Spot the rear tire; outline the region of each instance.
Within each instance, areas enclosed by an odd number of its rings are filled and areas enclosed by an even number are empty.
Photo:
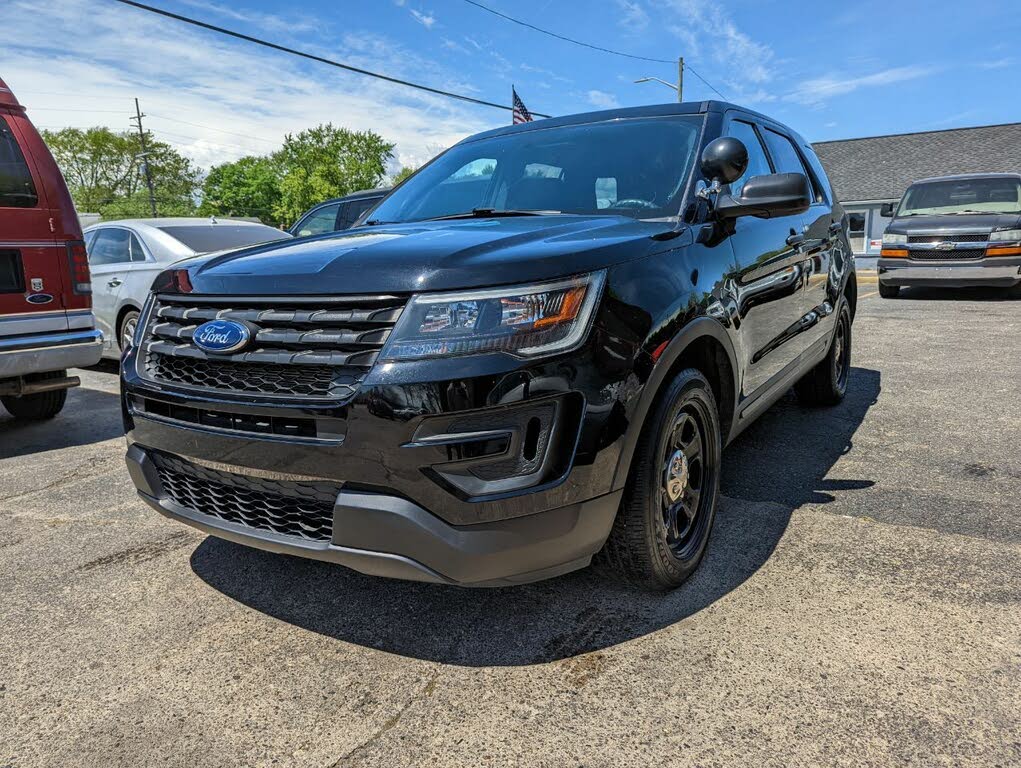
[[[122,355],[131,346],[139,317],[139,311],[129,310],[124,316],[121,323],[118,337],[119,341],[120,349]]]
[[[718,500],[722,446],[718,408],[709,383],[699,370],[685,369],[670,383],[646,424],[635,451],[623,499],[608,540],[597,557],[597,562],[620,578],[652,589],[670,589],[679,586],[695,571],[707,547]]]
[[[67,389],[61,389],[16,397],[12,396],[6,396],[0,397],[0,401],[11,415],[19,420],[28,421],[38,421],[52,419],[63,409],[67,396]],[[60,370],[24,377],[30,381],[40,381],[51,379],[65,378],[67,374],[66,370]]]
[[[900,290],[900,286],[885,285],[880,281],[878,285],[879,295],[883,298],[896,298],[899,294]]]
[[[846,301],[841,299],[837,312],[837,322],[830,348],[825,358],[821,361],[795,385],[795,390],[801,402],[807,405],[835,405],[842,401],[846,391],[850,368],[851,350],[851,315]]]

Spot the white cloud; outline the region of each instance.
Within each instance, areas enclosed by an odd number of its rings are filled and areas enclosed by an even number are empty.
[[[616,0],[617,5],[620,10],[619,24],[630,32],[635,33],[644,30],[648,25],[649,21],[649,17],[647,12],[641,4],[635,0]]]
[[[927,76],[935,72],[935,68],[916,66],[902,66],[885,69],[868,75],[849,75],[845,76],[829,75],[804,81],[793,91],[784,96],[784,100],[798,103],[809,106],[819,106],[834,97],[844,95],[863,88],[882,86],[909,81]]]
[[[318,17],[313,21],[304,15],[284,16],[228,6],[208,0],[178,0],[184,4],[229,19],[257,25],[263,30],[270,30],[274,32],[285,32],[292,35],[298,35],[322,29],[327,24]]]
[[[598,90],[588,90],[587,95],[588,102],[601,109],[612,109],[620,106],[615,96],[606,92]]]
[[[38,8],[34,0],[4,0],[3,22],[0,26],[0,50],[4,51],[3,76],[38,126],[52,127],[106,125],[116,130],[127,130],[135,96],[140,99],[148,128],[204,168],[246,155],[267,153],[279,147],[284,135],[327,122],[357,130],[374,130],[396,145],[399,164],[417,165],[469,134],[504,123],[506,116],[497,110],[474,107],[445,98],[315,64],[208,33],[120,5],[79,0],[53,0],[47,7],[47,25],[38,24]],[[340,38],[307,36],[301,48],[375,71],[462,92],[475,90],[464,73],[446,69],[385,38],[352,30]]]
[[[1008,57],[986,61],[981,61],[977,62],[977,66],[982,69],[1000,69],[1009,67],[1013,64],[1013,60]]]
[[[428,29],[431,29],[434,25],[436,21],[435,17],[430,14],[413,9],[410,9],[411,15],[421,24]]]

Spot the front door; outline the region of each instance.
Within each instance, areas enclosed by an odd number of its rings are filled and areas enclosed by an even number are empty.
[[[98,326],[103,333],[105,341],[104,349],[107,353],[117,349],[117,312],[121,288],[128,276],[132,261],[132,245],[141,253],[141,249],[130,230],[120,227],[102,227],[96,231],[89,250],[89,257],[93,288],[93,308]]]
[[[748,216],[737,219],[731,240],[735,262],[732,272],[731,290],[737,303],[740,345],[746,371],[742,389],[742,397],[753,396],[796,359],[802,350],[799,335],[805,276],[805,257],[802,251],[805,239],[805,220],[802,214],[765,219]],[[742,178],[730,185],[730,194],[738,196],[748,178],[774,172],[764,148],[758,127],[740,117],[732,117],[725,133],[741,140],[749,152],[749,165]]]

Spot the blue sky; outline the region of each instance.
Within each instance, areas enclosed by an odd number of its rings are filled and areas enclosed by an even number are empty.
[[[895,2],[818,3],[789,0],[597,0],[481,0],[496,9],[574,38],[636,54],[668,59],[678,55],[731,100],[754,107],[792,125],[811,141],[1020,121],[1021,54],[1015,51],[1021,28],[1018,0]],[[509,121],[509,114],[418,93],[217,36],[104,0],[49,0],[45,25],[34,0],[5,0],[0,5],[0,73],[27,106],[36,124],[49,127],[102,124],[124,130],[136,95],[149,115],[148,127],[205,167],[246,154],[272,151],[285,133],[326,121],[359,129],[372,128],[397,143],[398,163],[418,164],[465,135]],[[513,82],[531,110],[557,114],[670,101],[672,93],[661,85],[632,83],[646,74],[672,81],[676,67],[613,56],[562,42],[510,23],[459,0],[149,0],[152,4],[362,67],[507,104]],[[687,100],[716,97],[689,69],[685,82]]]

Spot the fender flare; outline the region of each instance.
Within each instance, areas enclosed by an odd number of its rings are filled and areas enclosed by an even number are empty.
[[[711,317],[702,316],[688,323],[674,336],[655,364],[643,388],[624,437],[613,478],[612,490],[616,491],[624,487],[630,470],[632,458],[647,417],[673,366],[689,346],[697,340],[708,336],[719,342],[725,350],[733,374],[735,422],[740,388],[740,370],[731,337],[724,325]],[[728,444],[728,435],[722,435],[723,445]],[[734,433],[732,423],[730,433]]]

